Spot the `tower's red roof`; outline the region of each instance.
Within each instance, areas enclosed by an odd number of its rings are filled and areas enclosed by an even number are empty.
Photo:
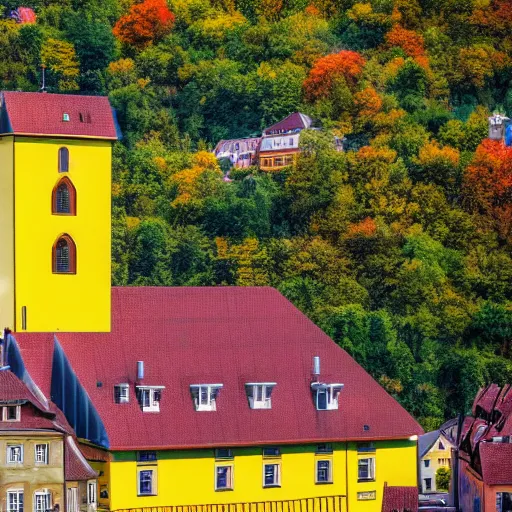
[[[422,433],[422,429],[411,416],[366,373],[354,360],[276,290],[269,288],[234,287],[200,288],[130,287],[112,289],[112,331],[108,333],[56,333],[57,338],[78,378],[95,406],[105,426],[112,449],[191,448],[262,444],[309,443],[350,440],[407,438]],[[16,337],[28,371],[45,394],[49,397],[53,334],[16,333]],[[310,387],[313,355],[321,358],[321,380],[330,383],[341,382],[344,386],[339,396],[339,411],[316,411]],[[137,360],[145,363],[145,385],[164,385],[159,413],[142,413],[135,398]],[[189,386],[194,383],[207,384],[222,383],[215,412],[195,412]],[[251,410],[247,402],[245,382],[276,382],[270,410]],[[115,405],[113,387],[120,383],[130,383],[130,403]]]
[[[114,116],[108,98],[101,96],[90,96],[55,94],[28,92],[6,92],[1,93],[0,99],[1,113],[0,132],[26,135],[107,139],[114,140],[118,138]]]

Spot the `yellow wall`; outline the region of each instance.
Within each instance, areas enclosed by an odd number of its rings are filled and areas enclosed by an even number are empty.
[[[27,306],[27,331],[38,332],[65,331],[110,331],[110,309],[111,210],[111,142],[88,140],[59,140],[17,137],[15,143],[15,229],[16,331],[22,331],[21,308]],[[52,247],[59,235],[64,233],[70,234],[76,244],[77,258],[77,271],[75,275],[52,274]],[[77,216],[52,215],[51,206],[52,189],[63,176],[68,176],[76,188],[77,200]],[[58,173],[58,149],[63,146],[69,147],[69,173]]]
[[[52,495],[52,505],[58,503],[63,511],[64,470],[63,465],[63,437],[50,434],[45,435],[40,433],[22,435],[19,431],[11,433],[0,436],[0,512],[7,511],[6,499],[8,490],[15,489],[22,489],[24,493],[24,510],[29,511],[34,509],[33,505],[34,493],[48,488]],[[7,444],[23,444],[23,464],[6,464]],[[47,465],[35,465],[35,445],[39,443],[49,443],[49,459]]]
[[[0,189],[1,193],[0,218],[0,232],[2,235],[2,246],[0,252],[0,322],[1,328],[14,325],[14,235],[13,231],[14,225],[14,216],[13,201],[14,197],[13,184],[13,136],[7,137],[0,137]]]
[[[222,464],[234,463],[234,491],[215,491],[215,462],[212,450],[158,452],[158,461],[152,465],[157,468],[158,482],[158,496],[137,496],[137,468],[144,464],[136,463],[136,452],[114,453],[115,460],[110,463],[110,510],[178,505],[237,503],[287,500],[325,496],[348,495],[349,510],[381,512],[382,492],[385,480],[390,485],[417,485],[416,468],[416,442],[412,441],[376,442],[376,482],[357,483],[357,463],[358,455],[355,443],[339,443],[333,445],[333,455],[319,455],[315,453],[316,445],[281,447],[281,488],[264,488],[262,483],[263,473],[263,460],[261,448],[234,448],[234,461],[223,461]],[[333,484],[315,484],[315,461],[319,458],[330,458],[333,462]],[[376,490],[376,499],[371,501],[357,501],[357,491]]]

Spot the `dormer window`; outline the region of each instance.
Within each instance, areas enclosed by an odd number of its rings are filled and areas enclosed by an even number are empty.
[[[248,399],[251,409],[271,409],[271,395],[276,383],[275,382],[271,383],[246,383],[245,386]]]
[[[315,382],[311,384],[314,395],[316,410],[338,410],[338,396],[344,385],[338,383],[332,384],[328,384]]]
[[[114,386],[114,400],[116,404],[130,403],[129,402],[129,385],[126,383],[122,383],[124,384],[119,384]]]
[[[7,422],[19,422],[21,419],[21,407],[19,406],[13,405],[15,406],[4,406],[2,409],[2,421]]]
[[[223,385],[224,384],[191,384],[190,388],[196,410],[197,411],[216,411],[216,400],[219,392]]]
[[[70,121],[70,117],[69,113],[63,113],[62,117],[62,121],[64,122],[68,122]]]
[[[138,400],[140,406],[143,412],[159,412],[160,410],[161,391],[166,388],[163,386],[136,386],[137,390]]]

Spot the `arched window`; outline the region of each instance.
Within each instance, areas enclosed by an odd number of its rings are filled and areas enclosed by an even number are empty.
[[[72,215],[76,215],[76,191],[71,181],[68,177],[63,177],[54,188],[52,194],[52,214]]]
[[[52,267],[53,273],[76,274],[76,247],[74,242],[70,236],[65,233],[58,238],[53,247],[52,256]]]
[[[68,172],[69,170],[69,152],[68,148],[64,147],[60,147],[62,148],[59,148],[58,159],[58,171],[61,172]]]

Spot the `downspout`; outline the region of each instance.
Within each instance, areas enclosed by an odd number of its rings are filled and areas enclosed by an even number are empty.
[[[454,469],[452,479],[454,494],[454,506],[457,512],[459,512],[460,508],[459,483],[460,478],[459,476],[460,472],[459,461],[460,460],[459,453],[464,417],[463,413],[459,413],[457,426],[457,430],[456,445],[454,450],[455,458],[454,465]]]
[[[349,483],[348,458],[348,441],[345,441],[346,461],[346,506],[347,512],[349,511]]]

